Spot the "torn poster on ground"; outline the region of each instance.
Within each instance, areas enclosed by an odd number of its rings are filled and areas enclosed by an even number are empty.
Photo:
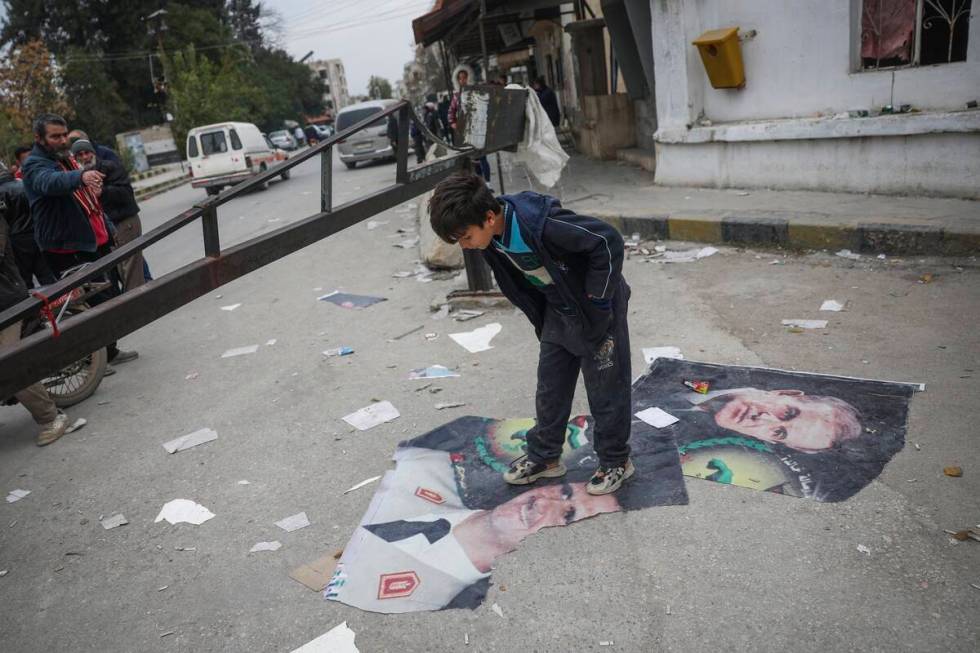
[[[358,295],[345,293],[335,290],[318,298],[319,300],[329,302],[348,309],[362,309],[373,305],[380,302],[386,301],[386,298],[379,297]]]
[[[575,417],[567,426],[563,461],[569,471],[563,478],[542,480],[532,486],[508,486],[501,476],[511,462],[523,453],[527,433],[536,423],[531,419],[499,420],[470,416],[462,417],[417,438],[400,444],[395,454],[396,468],[385,474],[367,510],[345,550],[324,593],[327,598],[370,611],[389,613],[476,607],[485,599],[493,560],[514,549],[527,536],[549,526],[561,526],[602,513],[664,505],[686,504],[687,498],[674,443],[650,438],[632,440],[632,459],[638,472],[615,495],[590,496],[584,487],[598,464],[590,443],[591,420],[584,416]]]
[[[828,502],[842,501],[854,495],[879,475],[887,462],[904,447],[909,401],[918,385],[738,366],[729,366],[660,358],[633,385],[634,407],[660,406],[679,421],[661,430],[634,419],[631,440],[651,438],[665,443],[676,442],[684,475],[728,484]],[[707,383],[711,390],[703,395],[684,385],[694,379]]]

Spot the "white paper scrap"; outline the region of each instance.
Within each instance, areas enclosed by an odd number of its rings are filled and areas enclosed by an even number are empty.
[[[250,549],[250,553],[266,551],[275,551],[279,550],[282,546],[281,542],[277,541],[273,541],[269,542],[258,542]]]
[[[205,507],[193,501],[184,499],[175,499],[165,504],[156,518],[155,523],[164,520],[168,521],[172,525],[183,522],[196,525],[200,525],[216,516]]]
[[[128,520],[120,513],[100,520],[101,525],[107,530],[115,528],[119,526],[129,524]]]
[[[355,644],[355,633],[347,625],[345,621],[319,637],[292,651],[291,653],[360,653]]]
[[[266,341],[265,345],[268,346],[272,346],[276,344],[277,340],[278,339],[273,338]]]
[[[657,407],[651,407],[634,414],[640,419],[646,423],[657,428],[664,428],[673,424],[679,421],[679,419]]]
[[[493,603],[491,607],[491,610],[498,616],[505,619],[502,609],[497,603]]]
[[[275,525],[288,532],[292,532],[299,529],[309,526],[311,523],[308,519],[305,512],[301,512],[290,516],[276,522]]]
[[[376,481],[382,477],[380,476],[376,476],[364,480],[358,483],[344,491],[343,494],[349,493]]]
[[[222,305],[221,310],[226,311],[233,311],[242,305],[241,303],[237,303],[231,305],[223,306]]]
[[[255,353],[259,347],[258,345],[251,345],[243,347],[235,348],[225,351],[220,358],[228,358],[242,355]]]
[[[844,309],[845,304],[835,301],[837,300],[828,299],[823,302],[820,307],[819,311],[827,311],[838,312]]]
[[[400,414],[390,401],[381,401],[360,409],[341,418],[346,422],[359,430],[366,430],[398,418]]]
[[[6,497],[6,503],[12,503],[18,501],[31,493],[32,492],[28,490],[17,489],[10,491]]]
[[[826,328],[828,324],[827,320],[795,319],[784,319],[780,322],[783,326],[794,327],[805,329],[821,329]]]
[[[863,553],[869,556],[871,555],[871,549],[865,545],[861,544],[860,544],[856,547],[858,551],[858,552]]]
[[[73,424],[69,426],[66,430],[66,434],[71,433],[78,430],[82,428],[87,424],[87,419],[80,417],[75,420]]]
[[[642,348],[644,359],[647,364],[651,363],[658,358],[666,358],[683,360],[684,358],[679,347],[673,346],[661,346],[657,347]]]
[[[708,257],[718,253],[719,250],[714,247],[708,246],[698,250],[695,256],[699,259]]]
[[[250,485],[250,482],[247,480],[242,479],[244,480],[238,480],[237,484],[242,485]]]
[[[477,353],[491,349],[490,340],[502,330],[501,324],[497,323],[491,323],[469,332],[453,333],[448,336],[470,353]]]
[[[171,454],[191,448],[210,441],[216,440],[218,436],[217,432],[209,428],[203,428],[189,434],[181,436],[170,441],[163,443],[163,447],[167,452]]]
[[[861,260],[861,255],[853,252],[848,249],[842,249],[835,253],[836,256],[852,260]]]

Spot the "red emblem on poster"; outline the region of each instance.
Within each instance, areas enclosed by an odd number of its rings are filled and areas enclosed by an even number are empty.
[[[406,571],[389,574],[380,575],[380,580],[378,594],[378,600],[385,599],[405,597],[411,595],[421,582],[418,576],[414,571]]]
[[[445,498],[436,491],[421,487],[417,487],[415,491],[415,496],[436,504],[441,504],[445,502]]]

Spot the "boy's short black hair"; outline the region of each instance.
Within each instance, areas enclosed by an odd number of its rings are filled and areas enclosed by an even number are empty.
[[[500,204],[481,177],[470,173],[459,173],[449,177],[438,184],[428,204],[431,226],[436,235],[447,243],[456,243],[469,226],[483,226],[487,211],[499,212]]]

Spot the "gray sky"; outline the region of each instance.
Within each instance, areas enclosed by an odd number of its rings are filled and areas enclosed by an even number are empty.
[[[297,59],[313,49],[313,59],[341,58],[345,68],[350,95],[366,94],[367,79],[373,74],[386,78],[394,85],[401,77],[404,64],[412,59],[414,42],[411,20],[425,13],[433,6],[433,0],[267,0],[263,3],[280,14],[284,28],[280,44]]]

